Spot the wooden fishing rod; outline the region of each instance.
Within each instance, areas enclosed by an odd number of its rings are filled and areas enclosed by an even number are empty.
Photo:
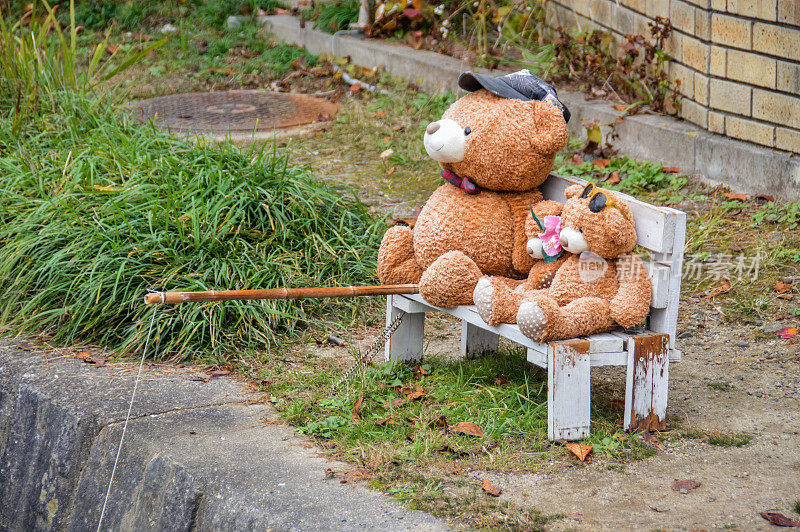
[[[235,301],[247,300],[290,299],[356,297],[366,296],[400,294],[413,294],[418,293],[418,284],[402,284],[398,285],[329,287],[289,288],[246,290],[203,291],[187,292],[158,292],[148,293],[145,297],[146,305],[161,304],[175,304],[187,302]]]

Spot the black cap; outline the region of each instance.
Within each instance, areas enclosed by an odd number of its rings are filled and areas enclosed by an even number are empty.
[[[500,97],[525,101],[535,100],[548,102],[560,109],[567,123],[570,118],[570,113],[566,106],[558,99],[556,91],[554,87],[529,71],[526,69],[500,77],[493,77],[469,71],[462,73],[458,80],[459,87],[469,92],[473,92],[483,88]]]

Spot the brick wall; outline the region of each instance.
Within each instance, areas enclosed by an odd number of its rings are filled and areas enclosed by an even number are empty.
[[[620,41],[625,34],[641,34],[649,37],[648,22],[657,16],[670,17],[674,30],[664,48],[674,59],[670,67],[670,79],[680,81],[681,115],[684,119],[716,133],[800,154],[800,0],[548,0],[548,25],[585,30],[596,27],[612,31]]]

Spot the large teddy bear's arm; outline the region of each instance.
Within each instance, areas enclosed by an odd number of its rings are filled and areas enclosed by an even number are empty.
[[[611,314],[615,322],[624,327],[632,327],[644,321],[649,311],[652,293],[652,287],[648,271],[641,258],[633,253],[619,257],[616,262],[617,275],[619,283],[618,292],[611,302]]]
[[[377,273],[382,284],[396,284],[415,283],[419,282],[423,272],[415,260],[413,238],[413,232],[411,228],[402,226],[396,226],[391,228],[385,233],[379,249],[377,265]]]

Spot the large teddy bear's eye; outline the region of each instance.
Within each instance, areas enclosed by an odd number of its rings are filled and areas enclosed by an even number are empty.
[[[470,127],[466,127],[464,130],[464,134],[465,136],[470,134],[472,131]]]

